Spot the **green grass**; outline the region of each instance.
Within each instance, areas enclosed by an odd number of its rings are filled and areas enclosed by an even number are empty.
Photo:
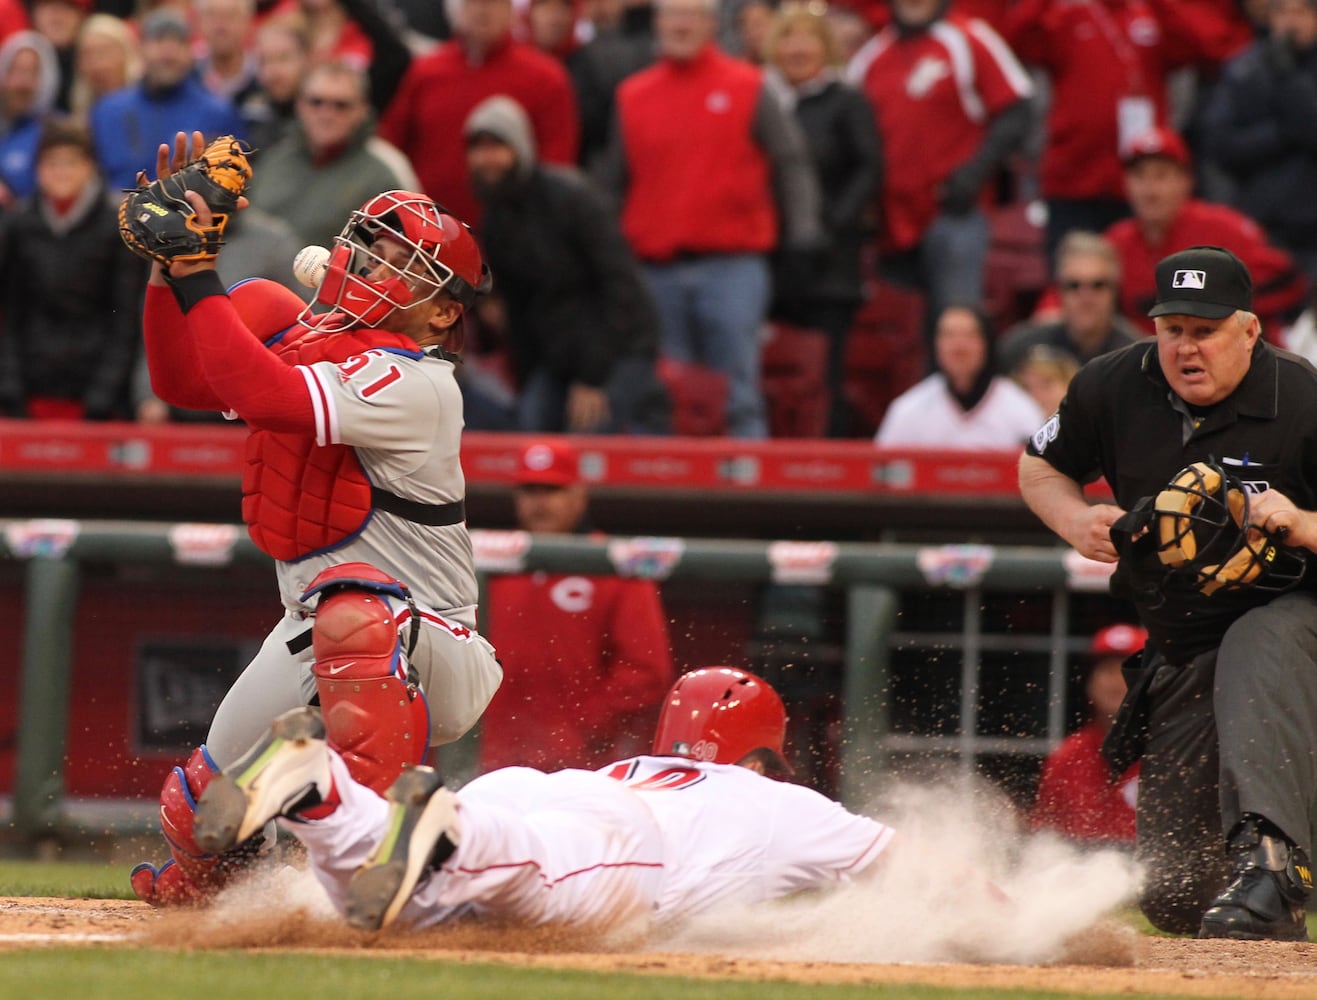
[[[598,997],[614,1000],[885,1000],[1117,1000],[1082,993],[975,989],[957,990],[915,985],[840,985],[687,979],[669,976],[522,968],[464,963],[442,955],[432,959],[402,957],[376,951],[358,957],[227,951],[181,952],[157,948],[46,947],[0,952],[0,1000],[137,1000],[144,997],[165,1000],[247,1000],[262,996],[278,1000],[347,1000],[386,997],[390,1000],[460,998],[464,1000],[570,1000]],[[132,898],[125,864],[0,860],[0,896],[36,896],[82,898]],[[1124,917],[1141,930],[1151,930],[1133,910]],[[1142,994],[1138,1000],[1157,1000]]]
[[[577,1000],[584,997],[604,997],[613,1000],[831,1000],[1020,1000],[1105,1000],[1092,994],[982,990],[950,990],[924,986],[836,985],[686,979],[664,976],[608,974],[453,963],[439,960],[369,957],[358,958],[211,952],[186,954],[135,950],[69,949],[0,954],[0,1000],[28,1000],[74,996],[82,1000],[170,1000],[219,1000],[267,997],[279,1000],[373,998],[433,1000],[450,997],[465,1000]],[[1138,1000],[1155,1000],[1142,994]]]
[[[134,899],[128,879],[131,865],[87,862],[52,862],[0,860],[0,896],[29,896],[106,899]]]

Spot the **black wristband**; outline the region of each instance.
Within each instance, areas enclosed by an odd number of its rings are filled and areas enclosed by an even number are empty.
[[[213,296],[222,296],[228,294],[216,271],[212,269],[206,269],[175,279],[165,270],[164,277],[183,313],[187,314],[190,310],[204,299]]]

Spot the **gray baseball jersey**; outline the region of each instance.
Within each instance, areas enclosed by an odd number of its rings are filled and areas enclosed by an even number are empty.
[[[308,702],[316,694],[309,647],[292,653],[287,644],[310,626],[299,598],[316,575],[328,566],[357,561],[368,563],[406,583],[417,602],[422,624],[411,658],[429,700],[432,744],[452,742],[473,726],[500,683],[503,674],[490,645],[475,632],[477,588],[471,544],[465,524],[429,527],[377,509],[353,539],[329,551],[293,562],[277,562],[280,593],[287,612],[219,706],[206,742],[221,767],[244,752],[279,712]],[[463,404],[450,359],[431,355],[420,356],[373,348],[340,364],[324,362],[298,367],[312,399],[317,443],[351,445],[373,484],[403,498],[427,504],[440,504],[463,498],[466,486],[459,458]],[[401,628],[410,623],[410,610],[391,598]]]
[[[372,483],[401,497],[427,504],[440,504],[464,498],[465,481],[460,462],[462,399],[450,359],[426,355],[419,359],[387,350],[370,350],[343,363],[322,362],[301,368],[315,409],[317,443],[351,445]],[[465,524],[429,527],[377,509],[356,538],[332,551],[278,566],[281,597],[291,610],[305,609],[297,598],[323,568],[345,562],[362,561],[388,571],[407,583],[418,600],[469,627],[474,627],[477,587],[470,541]]]

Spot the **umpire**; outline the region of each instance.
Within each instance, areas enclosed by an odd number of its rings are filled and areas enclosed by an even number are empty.
[[[1155,344],[1142,342],[1092,360],[1076,375],[1057,414],[1035,434],[1019,464],[1020,490],[1029,507],[1064,540],[1088,558],[1117,564],[1111,592],[1133,600],[1151,639],[1141,658],[1126,664],[1129,692],[1104,753],[1123,764],[1143,752],[1137,811],[1137,856],[1147,870],[1139,904],[1150,921],[1164,931],[1212,937],[1306,941],[1305,904],[1310,892],[1311,817],[1317,794],[1317,574],[1311,572],[1317,535],[1317,370],[1301,359],[1264,343],[1252,304],[1252,279],[1245,265],[1226,248],[1198,246],[1166,257],[1156,266]],[[1254,566],[1255,579],[1220,588],[1187,585],[1165,566],[1158,523],[1141,532],[1140,511],[1188,465],[1206,461],[1249,494],[1248,522],[1282,545],[1267,548],[1274,560]],[[1117,504],[1088,505],[1081,487],[1103,475],[1111,486]],[[1251,535],[1226,516],[1221,520],[1238,542]],[[1196,494],[1190,507],[1210,500]]]

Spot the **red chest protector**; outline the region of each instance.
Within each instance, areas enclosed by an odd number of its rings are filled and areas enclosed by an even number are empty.
[[[242,514],[252,540],[260,549],[279,561],[294,561],[344,543],[364,526],[372,510],[371,485],[351,446],[317,444],[313,435],[253,429],[248,437],[242,485]],[[410,337],[369,328],[328,334],[295,325],[272,350],[290,365],[307,365],[322,361],[341,363],[372,348],[390,348],[416,352],[421,349]]]

